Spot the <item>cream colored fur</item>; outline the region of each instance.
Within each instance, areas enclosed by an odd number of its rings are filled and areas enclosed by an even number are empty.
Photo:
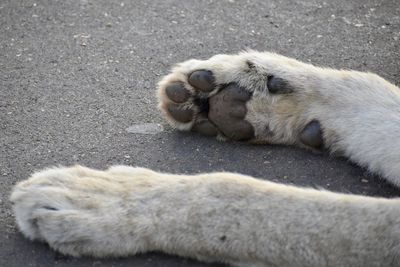
[[[31,178],[16,185],[11,196],[18,226],[23,234],[33,240],[42,240],[61,253],[77,256],[89,255],[99,257],[134,255],[141,252],[160,251],[206,261],[220,261],[239,266],[264,267],[305,266],[400,266],[400,199],[386,199],[340,194],[272,183],[233,173],[215,173],[192,176],[165,174],[141,168],[116,166],[104,171],[75,166],[68,168],[52,168],[35,173]],[[333,151],[340,151],[354,161],[382,175],[394,184],[400,187],[400,89],[375,75],[367,73],[322,69],[271,53],[246,52],[238,55],[219,55],[204,61],[192,60],[182,63],[160,82],[159,94],[160,106],[170,123],[180,129],[190,130],[194,122],[179,124],[164,111],[168,100],[164,91],[169,82],[182,81],[189,90],[193,90],[187,82],[187,75],[197,69],[209,69],[215,74],[217,84],[236,82],[254,93],[252,100],[247,103],[248,112],[246,118],[256,129],[255,142],[298,144],[298,133],[310,120],[317,119],[323,127],[325,143]],[[275,75],[288,81],[295,91],[288,95],[269,95],[265,87],[267,75]],[[263,132],[267,125],[274,132],[272,136]],[[255,65],[255,69],[248,71],[248,61]]]

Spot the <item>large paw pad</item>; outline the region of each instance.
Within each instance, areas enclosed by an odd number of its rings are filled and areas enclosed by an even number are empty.
[[[244,120],[247,112],[246,103],[251,97],[251,93],[240,87],[236,84],[230,84],[217,94],[213,96],[209,99],[210,105],[209,115],[209,120],[216,125],[218,125],[218,129],[227,137],[233,140],[248,140],[254,137],[254,128],[250,123]]]

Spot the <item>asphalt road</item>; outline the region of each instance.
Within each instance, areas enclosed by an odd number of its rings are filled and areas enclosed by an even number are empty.
[[[217,53],[234,53],[247,48],[273,51],[320,65],[376,72],[396,84],[400,84],[400,3],[396,0],[272,1],[268,0],[246,1],[182,1],[77,0],[73,1],[55,0],[0,0],[0,266],[207,266],[203,263],[155,253],[124,259],[97,260],[66,257],[52,251],[45,245],[27,241],[17,231],[8,198],[12,186],[34,171],[51,165],[80,163],[92,167],[102,168],[114,164],[127,164],[176,173],[193,173],[224,170],[238,172],[281,182],[359,194],[390,197],[400,196],[400,191],[345,160],[314,154],[295,148],[279,146],[255,146],[237,143],[223,143],[196,135],[175,132],[165,124],[156,108],[155,85],[174,63],[194,57],[205,58]],[[161,123],[164,128],[162,132],[139,134],[126,131],[128,127],[144,123]]]

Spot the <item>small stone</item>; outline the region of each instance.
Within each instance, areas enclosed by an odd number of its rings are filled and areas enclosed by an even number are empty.
[[[362,180],[361,178],[361,182],[364,183],[368,183],[369,181],[368,180],[363,178]]]

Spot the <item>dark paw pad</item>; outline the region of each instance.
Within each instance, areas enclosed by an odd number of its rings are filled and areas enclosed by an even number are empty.
[[[191,121],[193,117],[193,111],[189,109],[185,109],[175,104],[169,104],[168,106],[168,110],[171,116],[176,120],[183,123],[187,123]]]
[[[165,91],[168,98],[176,103],[182,103],[186,102],[189,98],[190,96],[190,92],[184,87],[183,83],[179,82],[176,82],[169,85],[168,85]]]
[[[306,126],[302,131],[300,134],[300,140],[303,144],[313,148],[321,149],[323,146],[323,135],[320,123],[318,121],[314,120],[307,124]]]
[[[254,137],[254,129],[252,125],[243,119],[247,112],[246,103],[251,97],[251,93],[250,93],[236,84],[230,84],[216,95],[211,97],[209,100],[210,109],[208,115],[211,122],[216,125],[223,134],[230,139],[239,141],[248,140]]]
[[[218,134],[218,130],[217,129],[211,122],[207,120],[203,120],[198,122],[193,126],[192,131],[199,133],[206,136],[211,136],[209,137],[215,136]]]
[[[215,79],[211,71],[203,70],[198,70],[200,71],[195,71],[189,75],[188,81],[190,85],[203,92],[211,92],[215,87]]]
[[[287,94],[293,92],[293,89],[289,83],[285,80],[281,78],[273,76],[269,76],[268,79],[267,83],[268,91],[273,94]]]

